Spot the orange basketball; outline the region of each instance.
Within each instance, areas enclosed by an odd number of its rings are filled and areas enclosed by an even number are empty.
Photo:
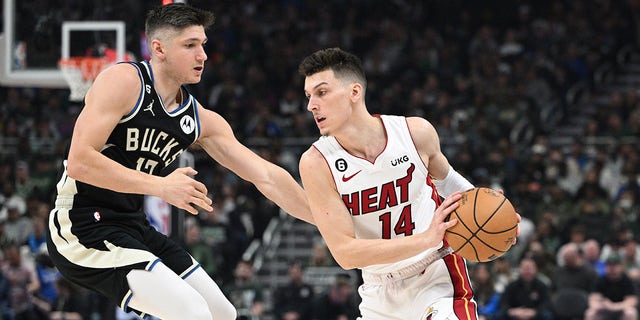
[[[458,219],[457,224],[445,231],[445,239],[454,251],[469,261],[478,262],[487,262],[495,259],[505,254],[512,245],[516,234],[518,222],[516,211],[510,202],[503,194],[488,188],[475,188],[464,192],[455,211],[450,214],[449,219]]]

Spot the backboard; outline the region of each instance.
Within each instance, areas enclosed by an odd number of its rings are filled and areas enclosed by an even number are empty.
[[[96,51],[106,47],[115,49],[118,61],[122,60],[127,49],[126,37],[127,25],[137,21],[138,33],[143,30],[144,13],[152,3],[157,5],[157,1],[127,1],[115,2],[107,1],[27,0],[3,0],[3,32],[0,36],[0,86],[65,88],[69,87],[57,65],[59,58],[97,54]],[[139,34],[133,34],[134,43]],[[129,19],[130,21],[117,20],[121,18]]]

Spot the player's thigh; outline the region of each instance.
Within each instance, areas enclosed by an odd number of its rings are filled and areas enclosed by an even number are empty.
[[[472,290],[465,271],[467,267],[462,264],[455,268],[455,258],[448,261],[441,259],[431,264],[423,274],[415,278],[408,286],[407,290],[413,294],[414,300],[412,303],[412,312],[407,316],[411,319],[447,319],[451,320],[456,319],[477,319],[477,311],[475,302],[472,295]],[[461,273],[456,275],[457,272]]]
[[[145,231],[143,235],[143,241],[149,251],[161,259],[164,264],[178,275],[183,278],[197,268],[199,264],[191,256],[184,248],[163,234],[149,226],[149,230]]]
[[[403,315],[397,310],[402,310],[404,306],[399,306],[397,300],[391,297],[393,293],[389,292],[387,285],[377,284],[372,284],[364,283],[358,288],[358,292],[361,298],[361,302],[359,306],[359,310],[361,315],[357,320],[404,320]]]

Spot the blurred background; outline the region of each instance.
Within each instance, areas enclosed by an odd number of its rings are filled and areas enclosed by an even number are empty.
[[[619,269],[631,289],[621,299],[635,297],[628,310],[636,310],[640,277],[640,158],[640,64],[639,37],[640,0],[486,1],[385,1],[279,0],[214,1],[188,0],[190,5],[215,12],[217,22],[208,30],[207,61],[201,83],[188,87],[203,106],[221,114],[232,126],[238,139],[263,157],[286,168],[297,179],[298,158],[319,135],[316,126],[306,108],[302,78],[297,72],[299,60],[318,49],[337,46],[357,54],[364,63],[369,83],[366,100],[370,112],[424,117],[434,124],[440,136],[443,151],[455,168],[475,185],[502,189],[523,217],[519,241],[505,256],[492,262],[468,266],[483,319],[509,319],[508,310],[522,304],[538,310],[539,319],[579,319],[590,306],[584,297],[596,291],[601,281]],[[70,86],[57,64],[64,55],[148,60],[143,31],[146,12],[161,1],[4,0],[0,41],[0,244],[1,248],[0,319],[136,319],[134,315],[124,314],[97,295],[72,286],[59,276],[47,257],[43,231],[52,204],[61,158],[82,103],[69,99]],[[152,224],[187,247],[235,304],[242,319],[356,319],[360,273],[341,269],[333,262],[315,227],[289,217],[250,185],[211,160],[202,150],[190,149],[175,165],[194,165],[214,201],[215,212],[191,216],[177,211],[159,199],[148,197],[146,207]],[[530,261],[545,292],[516,299],[503,293],[530,271]],[[92,22],[90,28],[62,32],[63,24],[73,21]],[[123,24],[124,30],[109,27],[114,20]],[[118,35],[123,36],[124,48],[118,49]],[[568,295],[566,289],[577,289],[578,295]]]

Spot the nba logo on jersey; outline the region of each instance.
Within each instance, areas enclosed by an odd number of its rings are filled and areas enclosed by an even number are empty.
[[[97,222],[101,220],[101,216],[100,212],[96,211],[96,213],[95,211],[93,215],[94,217],[94,221]]]

